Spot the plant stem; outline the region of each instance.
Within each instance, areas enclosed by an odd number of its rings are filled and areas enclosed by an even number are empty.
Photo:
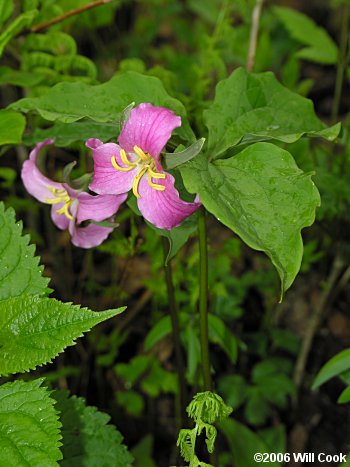
[[[64,13],[45,22],[36,25],[31,28],[30,31],[35,33],[40,31],[60,22],[61,22],[70,17],[81,13],[98,6],[111,2],[111,0],[97,0],[85,5],[68,11]]]
[[[333,123],[335,123],[337,119],[339,110],[340,101],[343,85],[344,73],[346,66],[349,35],[349,17],[350,9],[348,5],[344,5],[344,10],[342,16],[341,30],[340,37],[340,46],[338,54],[338,58],[336,80],[333,100],[332,105],[331,118]]]
[[[200,334],[201,354],[203,378],[203,389],[206,391],[212,391],[212,383],[210,369],[209,344],[208,337],[208,255],[207,242],[206,219],[206,211],[202,206],[199,210],[198,221],[198,231],[200,260],[200,269],[199,273],[200,279],[200,292],[199,301],[200,323]]]
[[[252,24],[250,34],[250,38],[248,55],[247,62],[247,69],[249,72],[253,71],[255,61],[257,45],[258,36],[260,21],[261,13],[264,1],[265,0],[256,0],[256,4],[253,10],[252,17]]]
[[[164,254],[164,272],[165,276],[170,314],[172,326],[172,335],[175,352],[176,366],[178,378],[179,392],[179,399],[177,405],[177,421],[180,426],[184,426],[184,418],[187,399],[186,394],[185,368],[183,358],[180,336],[179,315],[177,303],[176,301],[172,270],[170,262],[166,263],[166,260],[169,247],[167,239],[162,236],[162,242]]]

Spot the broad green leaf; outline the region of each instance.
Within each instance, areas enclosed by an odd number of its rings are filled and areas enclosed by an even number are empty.
[[[21,114],[11,110],[0,110],[0,145],[11,144],[17,144],[21,143],[22,139],[22,135],[25,128],[26,122],[25,118]]]
[[[310,46],[303,49],[297,53],[298,57],[324,64],[334,64],[337,62],[338,52],[337,46],[326,30],[320,27],[310,18],[304,14],[293,9],[285,7],[274,7],[273,11],[282,22],[293,38],[301,43]]]
[[[50,392],[44,387],[40,387],[44,379],[38,379],[30,382],[16,381],[7,383],[0,386],[0,465],[4,467],[36,467],[40,466],[51,467],[58,466],[57,461],[63,458],[59,449],[61,436],[59,431],[61,424],[54,406],[55,402],[50,396]]]
[[[160,80],[156,78],[129,71],[118,74],[109,81],[99,85],[92,85],[81,83],[59,83],[50,89],[42,96],[34,98],[25,98],[11,104],[11,108],[25,113],[31,111],[38,113],[47,120],[65,123],[71,123],[88,117],[96,122],[117,124],[123,111],[130,103],[134,102],[138,105],[143,102],[147,102],[169,108],[182,118],[182,126],[174,132],[190,142],[194,141],[194,135],[187,121],[185,108],[181,102],[169,96]]]
[[[49,279],[42,277],[43,267],[38,265],[39,261],[39,257],[34,257],[35,245],[29,245],[29,235],[22,236],[22,223],[15,220],[15,211],[11,208],[5,210],[4,204],[0,202],[0,300],[18,296],[22,294],[32,295],[36,294],[41,295],[50,291],[47,287]]]
[[[1,26],[9,19],[13,12],[14,8],[14,4],[13,0],[0,0],[0,26]]]
[[[66,392],[57,391],[52,395],[57,401],[56,409],[60,412],[60,419],[62,423],[62,448],[63,460],[59,463],[63,467],[75,467],[79,466],[90,467],[100,466],[131,467],[133,460],[125,445],[122,444],[123,437],[114,425],[109,424],[110,416],[104,413],[99,411],[94,407],[85,405],[85,400],[74,396],[69,398]]]
[[[30,10],[20,15],[11,23],[8,26],[2,33],[0,36],[0,56],[2,55],[5,48],[9,41],[25,28],[30,26],[34,19],[37,14],[37,10]]]
[[[340,124],[328,128],[317,118],[311,101],[289,90],[279,83],[272,72],[256,74],[251,74],[239,67],[229,78],[222,81],[217,85],[214,102],[204,113],[205,122],[209,130],[208,144],[210,157],[214,157],[222,153],[232,146],[273,139],[289,143],[295,142],[306,133],[312,136],[321,136],[327,139],[332,140],[336,138],[340,130]]]
[[[45,140],[47,138],[54,138],[56,146],[64,147],[76,142],[83,142],[90,138],[97,138],[104,142],[112,140],[116,141],[119,130],[118,125],[111,123],[100,123],[89,120],[82,120],[82,121],[70,123],[69,124],[57,122],[52,127],[45,129],[36,128],[32,134],[24,138],[24,143],[30,146],[34,145],[38,142]]]
[[[256,467],[257,463],[254,459],[254,453],[265,453],[276,452],[276,449],[270,449],[263,439],[241,423],[231,418],[221,421],[219,425],[226,437],[229,445],[232,457],[232,464],[236,467]],[[276,467],[282,465],[277,462],[269,462],[269,466],[272,466]]]
[[[7,84],[24,87],[29,87],[34,86],[38,84],[46,78],[41,74],[33,72],[28,72],[20,70],[15,70],[11,68],[4,66],[0,66],[0,85]]]
[[[346,349],[335,356],[328,361],[321,369],[317,375],[312,385],[312,389],[315,389],[323,384],[327,381],[335,376],[339,375],[350,368],[350,349]]]
[[[320,203],[319,194],[311,179],[310,174],[306,174],[298,168],[290,153],[270,143],[257,143],[248,147],[235,156],[228,159],[209,162],[205,156],[199,156],[180,168],[187,191],[198,194],[204,206],[221,222],[238,234],[244,242],[256,250],[265,252],[275,266],[281,278],[282,293],[289,288],[300,268],[303,250],[301,229],[312,224],[315,218],[315,209]]]
[[[93,312],[86,308],[80,308],[80,306],[60,302],[54,299],[26,295],[19,297],[11,298],[0,302],[0,375],[7,375],[13,373],[29,371],[40,365],[50,362],[68,346],[74,345],[75,339],[82,336],[84,332],[89,331],[93,326],[122,312],[123,308],[101,312]]]
[[[235,363],[237,358],[238,346],[237,339],[228,328],[224,322],[217,316],[209,313],[208,317],[209,331],[209,338],[210,342],[217,344],[223,349],[231,361],[231,362]]]

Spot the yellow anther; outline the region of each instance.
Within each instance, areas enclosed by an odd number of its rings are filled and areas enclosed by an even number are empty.
[[[154,189],[159,191],[163,191],[167,188],[163,185],[157,184],[152,182],[152,178],[157,178],[157,177],[153,177],[150,173],[150,169],[149,171],[148,176],[148,184]],[[165,174],[157,174],[160,175],[164,175],[164,177],[159,177],[160,178],[165,178]]]
[[[167,176],[163,173],[159,173],[151,169],[153,168],[149,167],[148,172],[151,177],[157,179],[165,179],[166,177]]]
[[[119,166],[115,158],[115,156],[112,156],[111,161],[112,164],[114,168],[118,170],[123,172],[127,172],[133,169],[135,167],[134,163],[133,165],[128,164],[130,165],[127,167],[123,167]]]
[[[134,151],[142,160],[147,161],[152,157],[147,153],[147,154],[139,147],[135,145],[133,148]]]
[[[45,201],[47,204],[56,205],[54,204],[64,203],[64,204],[60,209],[56,210],[57,214],[64,214],[68,219],[73,220],[73,218],[69,211],[69,208],[73,202],[74,201],[70,197],[65,189],[58,189],[51,187],[47,187],[49,191],[53,193],[55,196],[55,198],[45,198],[44,202]]]
[[[148,166],[146,166],[142,168],[139,173],[135,176],[132,187],[133,194],[134,194],[136,198],[140,198],[141,197],[138,192],[138,187],[140,180],[145,173],[147,172],[148,168]]]
[[[58,215],[59,214],[64,214],[68,219],[73,220],[73,218],[71,214],[70,215],[68,208],[69,210],[70,205],[71,205],[73,200],[69,200],[71,201],[63,206],[63,207],[56,211]]]
[[[136,164],[133,163],[128,160],[125,150],[121,149],[120,151],[120,155],[122,160],[124,164],[133,168],[136,167]]]

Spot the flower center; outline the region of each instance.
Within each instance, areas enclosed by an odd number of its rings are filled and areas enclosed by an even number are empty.
[[[69,211],[69,209],[74,200],[70,198],[66,190],[64,189],[58,189],[50,187],[48,187],[49,191],[53,193],[56,196],[53,199],[45,198],[45,202],[52,205],[60,203],[64,203],[64,204],[60,209],[56,210],[57,214],[64,214],[69,220],[73,220],[73,218]]]
[[[111,161],[114,168],[119,171],[126,172],[130,171],[137,167],[141,168],[133,180],[132,190],[134,194],[137,198],[140,198],[138,191],[139,182],[146,173],[147,175],[148,184],[154,189],[160,191],[164,191],[166,187],[163,185],[158,184],[153,182],[152,179],[165,179],[167,175],[158,172],[156,166],[155,161],[149,153],[145,153],[142,149],[137,146],[134,146],[133,149],[138,158],[135,162],[131,162],[128,157],[124,149],[120,149],[120,156],[122,161],[127,167],[121,167],[117,162],[115,156],[112,156]]]

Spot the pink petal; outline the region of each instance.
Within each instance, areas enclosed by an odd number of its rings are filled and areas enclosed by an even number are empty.
[[[51,216],[52,220],[57,227],[62,230],[64,230],[68,229],[70,220],[63,214],[58,214],[57,211],[58,210],[63,207],[64,203],[60,203],[53,205],[51,209]]]
[[[181,125],[181,118],[177,116],[169,109],[161,107],[155,107],[148,103],[143,103],[131,110],[130,115],[122,130],[118,140],[121,147],[128,152],[132,152],[135,145],[140,147],[143,151],[151,154],[154,158],[158,158],[162,150],[170,138],[173,130]]]
[[[87,146],[91,148],[93,152],[94,166],[93,180],[89,187],[93,191],[99,194],[110,194],[117,195],[126,193],[132,188],[133,180],[137,172],[137,169],[133,169],[127,172],[117,170],[112,164],[111,159],[114,156],[119,166],[123,167],[127,167],[122,161],[120,157],[120,148],[117,144],[111,143],[96,145],[99,140],[91,139],[86,142]]]
[[[108,236],[112,232],[113,228],[99,226],[94,224],[90,224],[85,227],[76,227],[74,221],[71,221],[69,225],[69,230],[72,238],[71,239],[73,244],[78,247],[85,248],[90,248],[95,247],[101,244]]]
[[[63,189],[63,185],[44,176],[36,166],[36,160],[41,148],[54,142],[51,138],[44,141],[37,144],[30,154],[29,160],[25,161],[22,167],[21,176],[24,185],[27,191],[39,201],[43,202],[47,199],[52,199],[56,197],[48,188]]]
[[[143,176],[140,181],[138,190],[140,197],[137,201],[140,210],[144,218],[159,228],[169,230],[181,224],[185,218],[189,216],[201,206],[200,202],[196,201],[192,203],[186,202],[180,199],[179,194],[174,185],[174,178],[171,174],[164,172],[166,175],[166,179],[152,179],[153,182],[166,187],[165,191],[159,191],[153,188],[149,185],[147,175]]]
[[[119,208],[122,203],[126,200],[128,194],[114,195],[98,195],[94,196],[87,193],[80,193],[78,196],[78,201],[79,201],[77,213],[77,222],[78,224],[86,220],[93,220],[99,222],[109,218],[115,214]]]

